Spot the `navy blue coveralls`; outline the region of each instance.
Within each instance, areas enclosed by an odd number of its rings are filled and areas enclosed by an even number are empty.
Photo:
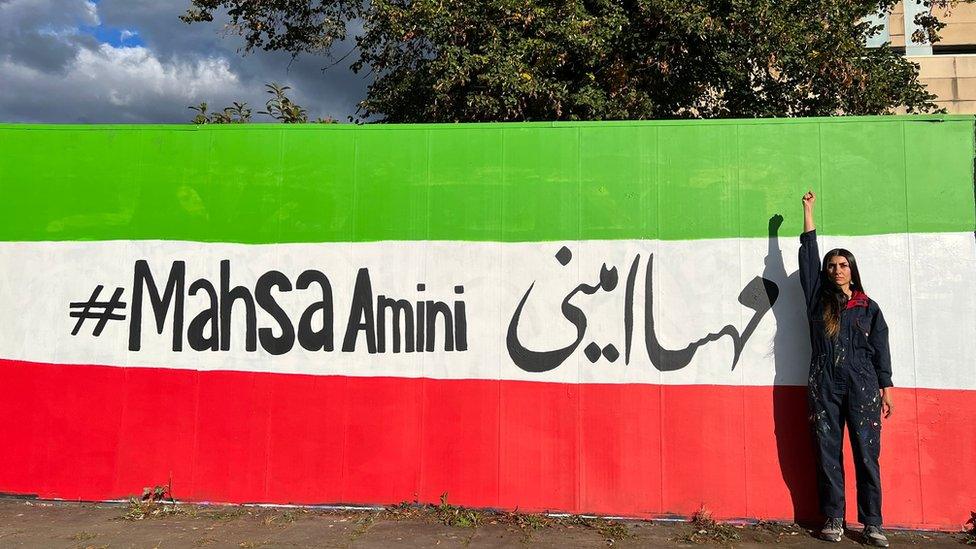
[[[821,513],[827,518],[844,518],[845,512],[843,457],[843,429],[847,426],[853,451],[856,476],[858,521],[865,525],[881,526],[881,489],[879,465],[881,425],[881,401],[879,389],[892,386],[887,326],[879,307],[874,301],[865,298],[841,307],[839,332],[835,340],[826,334],[820,291],[823,283],[821,260],[814,230],[800,235],[799,270],[801,283],[806,299],[812,349],[808,386],[808,395],[817,462],[817,479]]]

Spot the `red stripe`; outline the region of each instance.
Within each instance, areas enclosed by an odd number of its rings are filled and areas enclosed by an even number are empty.
[[[469,506],[646,517],[692,513],[703,504],[718,517],[785,519],[817,517],[803,387],[583,385],[507,381],[337,377],[42,364],[0,360],[0,491],[51,498],[92,500],[115,499],[138,493],[145,486],[171,482],[176,497],[187,501],[386,504],[407,501],[436,502],[445,491],[451,503]],[[896,414],[883,428],[884,517],[890,525],[958,529],[974,506],[971,473],[965,466],[976,462],[976,447],[971,418],[976,416],[974,391],[895,389]],[[849,480],[849,519],[853,520],[853,479]]]

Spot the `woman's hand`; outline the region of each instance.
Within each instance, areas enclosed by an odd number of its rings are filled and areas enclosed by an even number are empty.
[[[809,190],[803,195],[802,200],[803,206],[805,211],[812,211],[815,203],[816,197],[812,190]]]
[[[889,391],[889,388],[881,388],[882,412],[884,418],[889,418],[891,415],[893,410],[893,406]]]
[[[812,190],[809,190],[803,195],[802,200],[804,215],[804,232],[808,232],[815,229],[814,217],[813,213],[816,196]]]

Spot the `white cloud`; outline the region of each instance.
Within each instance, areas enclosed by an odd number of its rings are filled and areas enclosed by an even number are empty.
[[[69,83],[77,83],[95,93],[101,93],[113,98],[113,104],[130,104],[140,99],[173,99],[192,100],[200,96],[227,95],[239,87],[239,79],[230,69],[228,61],[222,58],[204,58],[188,61],[174,60],[163,62],[145,47],[113,47],[102,43],[97,50],[80,50],[65,79]]]
[[[177,18],[186,8],[186,0],[102,0],[98,4],[89,0],[0,0],[0,122],[76,122],[155,123],[188,122],[192,117],[186,106],[206,100],[215,111],[235,101],[246,101],[258,112],[267,98],[263,83],[274,81],[293,87],[290,96],[315,116],[344,116],[355,111],[355,102],[362,96],[366,82],[341,66],[322,73],[326,59],[306,56],[294,61],[286,52],[258,52],[242,57],[239,53],[240,39],[221,33],[222,23],[187,25]],[[121,45],[100,43],[89,27],[99,26],[119,32]],[[268,121],[262,115],[256,121]]]
[[[239,78],[231,69],[228,61],[220,57],[207,57],[185,60],[161,60],[145,47],[114,47],[103,43],[96,49],[81,48],[64,73],[47,73],[16,63],[9,59],[0,61],[0,74],[4,75],[5,84],[0,92],[0,111],[6,103],[21,102],[39,97],[56,100],[55,110],[60,110],[60,105],[74,105],[74,114],[68,121],[91,120],[86,114],[88,107],[108,103],[116,108],[97,121],[137,122],[153,120],[153,113],[168,112],[189,120],[184,113],[187,105],[198,102],[201,97],[228,103],[244,91]],[[50,112],[41,111],[31,119],[38,120],[49,119]]]
[[[100,24],[100,20],[98,16],[97,5],[96,3],[90,0],[86,0],[84,3],[86,11],[90,19],[94,21],[93,25],[97,25]]]
[[[127,29],[124,29],[121,31],[120,42],[124,43],[126,39],[136,37],[138,34],[138,32]]]

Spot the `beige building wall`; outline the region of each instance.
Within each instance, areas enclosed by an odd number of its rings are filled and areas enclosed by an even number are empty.
[[[925,83],[929,91],[938,97],[936,103],[947,110],[951,114],[976,114],[976,55],[937,55],[913,57],[908,58],[920,66],[920,80]]]
[[[936,8],[933,13],[948,25],[940,32],[941,40],[933,45],[931,55],[911,56],[907,58],[920,66],[920,79],[937,98],[936,103],[950,114],[976,114],[976,4],[959,3],[948,11]],[[903,2],[899,3],[888,16],[888,26],[891,47],[902,48],[906,46],[906,26]]]
[[[948,16],[945,9],[934,8],[933,13],[948,24],[940,33],[942,39],[935,45],[935,49],[951,46],[971,46],[976,45],[976,4],[968,3],[959,3],[948,11]]]
[[[888,24],[890,43],[892,47],[900,48],[904,48],[905,44],[905,23],[904,6],[900,1],[888,16]]]

